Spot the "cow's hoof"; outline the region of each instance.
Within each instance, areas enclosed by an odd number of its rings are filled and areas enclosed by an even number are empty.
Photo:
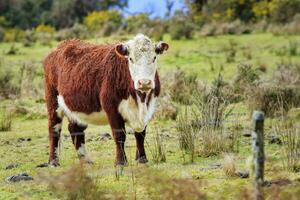
[[[147,156],[143,156],[137,159],[137,161],[138,163],[143,164],[147,163],[148,161],[146,157]]]
[[[116,163],[116,166],[128,166],[128,164],[127,160],[122,160],[120,161],[116,161],[115,165]]]
[[[56,167],[60,166],[60,164],[58,160],[51,160],[50,162],[49,160],[48,167]]]

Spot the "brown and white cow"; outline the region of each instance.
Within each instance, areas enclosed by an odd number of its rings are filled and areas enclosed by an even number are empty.
[[[109,123],[111,127],[114,140],[116,144],[116,165],[125,165],[127,161],[124,149],[124,143],[126,138],[125,123],[133,129],[135,134],[137,148],[136,153],[136,159],[139,163],[143,163],[147,162],[144,146],[144,140],[146,132],[146,128],[155,110],[155,103],[160,91],[160,83],[157,71],[157,59],[164,51],[168,49],[168,44],[163,42],[155,44],[147,37],[141,34],[137,34],[133,39],[121,44],[112,45],[108,44],[102,45],[98,45],[81,42],[80,40],[70,40],[62,42],[57,49],[50,53],[46,58],[44,62],[45,78],[45,94],[48,112],[50,149],[49,164],[55,166],[59,165],[58,153],[57,152],[63,117],[67,117],[69,122],[68,128],[79,157],[87,162],[91,162],[88,157],[85,146],[85,138],[84,131],[87,127],[88,123],[104,124]]]

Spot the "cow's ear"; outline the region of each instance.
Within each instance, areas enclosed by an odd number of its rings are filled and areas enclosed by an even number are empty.
[[[159,42],[156,46],[155,51],[157,54],[161,54],[165,51],[168,50],[169,46],[167,43],[163,42]]]
[[[118,54],[121,56],[128,56],[129,55],[128,46],[124,44],[118,44],[115,48],[115,50],[117,53]]]

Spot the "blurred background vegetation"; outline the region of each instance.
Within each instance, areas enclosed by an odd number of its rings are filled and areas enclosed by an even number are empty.
[[[147,34],[158,40],[162,38],[163,34],[170,33],[172,39],[191,38],[198,34],[205,35],[242,34],[253,32],[265,32],[267,31],[278,34],[296,34],[300,32],[300,0],[230,0],[226,1],[218,0],[182,0],[184,4],[184,9],[174,11],[174,1],[170,0],[166,0],[162,5],[166,6],[166,12],[164,17],[151,17],[154,10],[148,9],[148,11],[136,13],[128,13],[126,9],[128,5],[128,0],[122,0],[118,1],[112,0],[2,0],[0,3],[0,41],[8,42],[23,41],[28,44],[37,37],[43,40],[49,40],[53,39],[60,40],[76,37],[83,38],[98,36],[106,36],[142,32]]]

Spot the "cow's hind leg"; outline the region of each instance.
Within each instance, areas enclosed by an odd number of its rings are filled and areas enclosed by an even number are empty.
[[[58,147],[58,145],[60,138],[62,123],[63,116],[62,113],[56,111],[58,110],[57,95],[58,94],[56,90],[52,88],[53,89],[49,88],[46,87],[46,98],[48,113],[48,119],[49,139],[49,162],[48,160],[49,165],[54,166],[59,166]]]
[[[85,142],[85,135],[84,130],[88,127],[85,125],[80,125],[74,122],[70,122],[68,128],[72,138],[72,141],[74,145],[77,152],[78,158],[82,161],[91,164],[93,164],[92,160],[89,157],[86,149]]]

